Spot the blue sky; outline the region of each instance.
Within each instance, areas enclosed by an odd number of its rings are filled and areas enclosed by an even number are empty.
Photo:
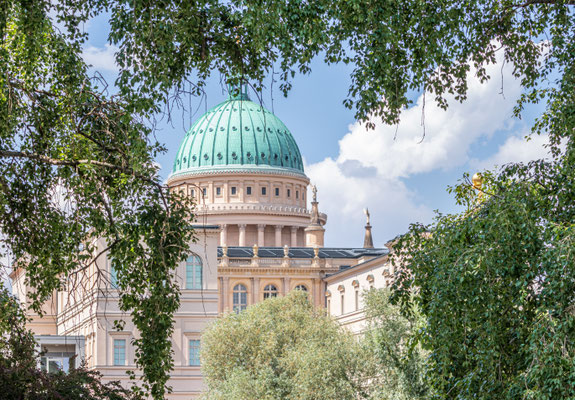
[[[511,75],[508,67],[503,68],[503,77],[500,65],[490,66],[488,70],[494,79],[481,85],[470,72],[468,101],[461,105],[453,101],[447,111],[439,110],[428,97],[425,109],[426,137],[421,143],[422,94],[414,94],[415,105],[404,112],[394,141],[395,128],[378,124],[374,130],[367,130],[354,120],[354,112],[345,108],[342,103],[347,94],[352,66],[324,64],[321,59],[315,59],[310,76],[296,76],[289,97],[285,98],[277,88],[263,93],[264,105],[275,113],[287,126],[295,137],[305,161],[306,173],[317,186],[320,209],[328,214],[326,229],[326,246],[360,247],[363,243],[364,207],[370,208],[375,246],[382,246],[386,241],[407,230],[410,222],[431,222],[434,210],[446,213],[458,211],[452,198],[446,191],[447,186],[455,184],[465,171],[470,173],[514,161],[525,161],[546,156],[545,137],[536,137],[529,141],[524,140],[534,119],[542,110],[537,106],[529,107],[521,120],[512,118],[512,109],[521,91],[519,84]],[[166,144],[167,153],[158,158],[163,179],[168,177],[180,142],[191,124],[205,110],[224,100],[227,96],[218,75],[209,80],[204,98],[190,98],[192,108],[201,110],[194,114],[181,110],[174,112],[172,124],[162,121],[158,126],[157,138]],[[85,48],[85,59],[111,82],[114,78],[113,47],[106,45],[107,25],[104,17],[100,17],[87,27],[91,37]],[[504,84],[504,95],[500,94],[502,76]]]

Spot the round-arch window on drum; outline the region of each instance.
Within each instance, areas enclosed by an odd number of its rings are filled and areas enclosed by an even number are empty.
[[[272,284],[269,284],[264,287],[263,297],[265,299],[278,296],[278,290],[276,286]]]
[[[299,290],[307,292],[308,290],[306,286],[302,284],[298,285],[293,289],[295,290]]]
[[[186,289],[202,289],[202,261],[200,257],[192,253],[188,258],[186,262]]]
[[[247,307],[247,289],[245,285],[241,284],[236,284],[233,289],[233,309],[235,313],[245,310]]]

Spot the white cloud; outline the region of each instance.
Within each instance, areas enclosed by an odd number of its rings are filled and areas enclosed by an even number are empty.
[[[450,170],[480,163],[470,157],[473,145],[489,141],[494,134],[508,134],[515,129],[520,129],[512,118],[512,110],[521,91],[520,83],[511,76],[511,69],[496,64],[486,67],[491,79],[482,85],[471,73],[468,79],[468,98],[463,104],[451,99],[447,110],[440,109],[428,95],[425,105],[425,137],[422,142],[423,129],[421,125],[424,106],[424,97],[420,95],[414,106],[403,112],[399,127],[383,125],[377,122],[374,130],[367,130],[364,125],[356,123],[349,126],[349,132],[339,141],[339,154],[306,167],[307,174],[317,186],[321,210],[329,214],[326,228],[326,245],[331,246],[361,246],[363,242],[363,232],[364,218],[361,210],[367,206],[371,210],[375,246],[381,246],[387,240],[407,230],[410,222],[431,222],[432,214],[431,209],[423,204],[425,199],[418,198],[417,188],[408,188],[403,180],[418,174]],[[503,160],[512,161],[537,158],[542,154],[541,149],[542,139],[538,137],[524,145],[521,138],[512,135],[493,157],[484,161],[487,166]],[[505,84],[504,96],[500,94],[502,78]],[[438,185],[442,191],[446,185]]]
[[[115,54],[118,50],[117,46],[106,44],[104,48],[94,47],[96,46],[90,46],[86,47],[83,51],[83,57],[86,63],[90,65],[95,69],[101,72],[117,72],[118,68],[115,62]]]
[[[545,146],[549,144],[548,135],[530,135],[527,140],[525,134],[515,136],[511,136],[498,148],[497,152],[487,159],[481,160],[472,160],[470,164],[478,170],[489,169],[491,170],[509,163],[516,162],[528,162],[532,160],[550,158],[549,149]]]
[[[331,158],[327,158],[321,162],[306,166],[306,172],[318,189],[318,198],[320,211],[328,214],[328,222],[326,226],[326,246],[362,247],[363,243],[365,217],[362,211],[364,207],[368,206],[372,215],[374,245],[379,247],[384,246],[385,242],[398,234],[397,227],[403,227],[403,231],[407,230],[407,225],[410,221],[429,220],[432,214],[431,210],[424,206],[416,204],[415,194],[410,191],[400,179],[388,179],[379,175],[358,176],[346,175],[344,167]]]

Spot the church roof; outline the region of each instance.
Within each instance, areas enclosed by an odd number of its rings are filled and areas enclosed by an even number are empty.
[[[303,161],[298,147],[290,132],[280,119],[261,105],[250,100],[246,91],[241,93],[231,94],[228,99],[209,110],[193,124],[182,141],[174,163],[171,176],[203,171],[220,170],[244,170],[252,172],[260,170],[271,172],[279,170],[303,175]]]
[[[376,257],[385,255],[389,253],[388,248],[320,248],[318,256],[324,258],[356,259],[365,256],[371,256]],[[228,258],[249,258],[253,257],[253,249],[249,247],[229,246],[227,252]],[[257,255],[261,258],[280,258],[284,257],[284,247],[259,247]],[[288,254],[290,258],[314,258],[314,249],[309,247],[290,247]],[[218,257],[222,257],[223,253],[222,248],[218,246]]]

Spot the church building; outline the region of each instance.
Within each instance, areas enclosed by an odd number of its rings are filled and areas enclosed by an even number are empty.
[[[324,308],[347,329],[359,335],[366,328],[361,296],[364,290],[389,285],[393,274],[388,261],[389,247],[374,248],[369,217],[365,229],[365,237],[345,248],[325,247],[324,238],[327,215],[322,213],[316,188],[312,186],[309,200],[310,179],[305,175],[301,154],[292,134],[279,118],[249,98],[246,89],[231,90],[228,99],[208,111],[196,121],[182,140],[168,182],[171,189],[182,192],[194,200],[196,219],[193,223],[198,242],[190,243],[191,251],[186,261],[179,266],[176,274],[181,286],[181,307],[175,315],[174,346],[175,364],[169,384],[174,388],[170,399],[191,399],[201,394],[203,386],[199,354],[202,332],[210,322],[223,313],[240,312],[252,304],[296,290],[308,291],[310,300],[316,307]],[[82,285],[73,292],[58,292],[44,307],[46,313],[42,318],[32,315],[30,325],[44,354],[41,367],[49,370],[66,369],[84,360],[90,368],[98,369],[106,379],[129,382],[125,370],[135,370],[132,340],[138,335],[128,315],[120,312],[111,264],[106,257],[100,257],[91,268],[76,276],[92,284]],[[15,295],[25,304],[28,290],[24,282],[25,271],[16,270],[11,275]],[[114,328],[114,320],[126,321],[122,332]],[[102,270],[107,279],[96,279]],[[99,245],[105,249],[103,239]]]

